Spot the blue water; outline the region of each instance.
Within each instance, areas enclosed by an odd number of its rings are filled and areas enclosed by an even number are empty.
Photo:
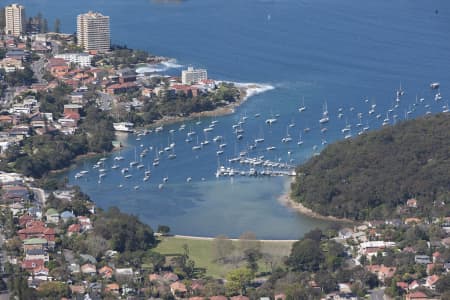
[[[30,15],[41,11],[49,20],[50,28],[55,17],[60,17],[65,32],[75,32],[75,16],[91,8],[110,16],[113,42],[176,58],[180,64],[207,68],[210,77],[223,80],[269,84],[276,89],[251,98],[231,116],[212,118],[220,122],[208,138],[223,134],[228,146],[219,163],[215,153],[217,146],[213,144],[195,154],[191,149],[192,145],[184,142],[185,132],[178,132],[179,124],[165,127],[163,133],[147,135],[137,142],[135,136],[121,138],[129,146],[120,153],[129,161],[145,147],[162,148],[174,140],[177,159],[168,161],[165,153],[158,168],[153,168],[150,182],[142,182],[142,171],[132,170],[133,177],[127,180],[111,169],[99,185],[96,171],[90,169],[95,160],[87,161],[67,173],[71,183],[79,184],[101,207],[116,205],[127,211],[138,215],[151,225],[169,224],[175,233],[211,236],[221,234],[236,236],[247,230],[255,231],[259,238],[297,238],[314,226],[325,226],[323,222],[301,216],[279,204],[277,198],[285,191],[286,183],[283,178],[241,178],[216,180],[214,174],[218,164],[226,164],[226,159],[247,148],[255,138],[264,136],[266,142],[251,155],[263,155],[273,160],[301,162],[323,147],[322,140],[329,142],[344,138],[340,130],[348,124],[352,126],[351,135],[356,136],[359,130],[355,124],[359,122],[374,129],[380,126],[387,113],[395,104],[395,90],[401,85],[406,92],[399,104],[388,116],[391,124],[395,115],[400,119],[421,116],[427,111],[434,112],[442,111],[449,95],[450,43],[448,36],[450,21],[450,5],[449,1],[389,0],[373,1],[335,0],[246,0],[189,0],[179,3],[165,3],[154,1],[93,0],[89,1],[22,1]],[[248,116],[243,140],[236,141],[231,126],[244,116]],[[327,133],[321,133],[318,121],[326,102],[330,116]],[[434,81],[440,81],[443,98],[438,103],[428,85]],[[201,130],[209,124],[210,119],[197,126],[194,121],[185,124],[200,134],[200,142],[204,137]],[[83,168],[89,168],[89,175],[84,179],[75,181],[73,175]],[[278,122],[269,128],[263,121],[279,113]],[[291,144],[283,144],[280,139],[288,133],[295,139]],[[305,126],[312,130],[301,135],[305,143],[300,147],[296,143]],[[303,97],[308,110],[302,113],[297,112]],[[157,186],[166,175],[170,179],[160,191]],[[151,151],[143,162],[146,166],[155,154]],[[371,104],[377,105],[375,114],[368,115]],[[270,144],[278,149],[272,152],[263,151]],[[341,119],[336,118],[340,107],[344,115]],[[192,183],[186,183],[186,177],[192,177]],[[112,165],[111,157],[106,163],[107,167]],[[422,96],[424,101],[414,105]],[[170,128],[177,131],[173,134],[169,133]],[[361,121],[356,117],[362,112]],[[169,72],[178,73],[179,68]],[[293,122],[295,127],[287,128]]]

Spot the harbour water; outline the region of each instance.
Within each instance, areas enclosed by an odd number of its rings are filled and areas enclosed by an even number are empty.
[[[99,184],[98,169],[92,169],[98,158],[84,161],[66,174],[71,183],[78,184],[103,208],[115,205],[127,212],[135,214],[153,226],[168,224],[175,233],[208,236],[223,234],[237,236],[247,230],[253,231],[261,238],[286,239],[297,238],[313,227],[327,224],[298,214],[279,204],[277,198],[285,191],[286,179],[279,177],[264,178],[230,177],[216,179],[215,173],[219,165],[232,166],[227,160],[246,150],[252,157],[262,156],[273,161],[301,163],[331,142],[350,134],[355,137],[365,127],[376,129],[388,118],[388,123],[445,110],[449,99],[450,40],[447,35],[450,22],[450,2],[442,0],[423,1],[415,0],[382,1],[328,0],[311,1],[285,0],[220,1],[212,0],[182,1],[176,3],[142,0],[132,2],[120,0],[98,0],[70,2],[53,0],[37,1],[22,1],[30,15],[42,12],[49,18],[50,28],[55,17],[61,18],[63,31],[74,32],[76,15],[90,9],[99,11],[110,16],[113,42],[176,58],[181,66],[205,67],[212,78],[240,82],[255,82],[272,86],[272,90],[253,96],[232,115],[214,117],[185,123],[185,130],[179,130],[180,124],[165,126],[162,132],[143,136],[125,135],[118,136],[126,146],[119,154],[125,158],[118,169],[112,170],[115,153],[105,159],[106,174]],[[131,177],[127,179],[119,172],[138,156],[147,147],[149,153],[142,159],[143,169],[130,168]],[[160,166],[152,166],[156,151],[167,147],[175,142],[173,149],[160,155]],[[223,154],[217,155],[218,145],[211,140],[218,135],[223,135],[226,146]],[[429,84],[435,81],[441,82],[442,100],[435,101],[436,90],[431,90]],[[244,119],[242,139],[237,141],[233,126]],[[198,151],[191,150],[197,143],[197,135],[200,143],[207,138],[212,142]],[[329,123],[319,124],[325,104],[329,115]],[[198,132],[191,143],[184,142],[189,129]],[[90,172],[76,181],[73,175],[85,169]],[[144,171],[149,166],[151,170],[150,180],[143,182]],[[218,121],[214,129],[206,134],[202,131],[214,121]],[[396,90],[401,87],[406,93],[396,102]],[[249,150],[257,138],[264,138],[264,142]],[[179,74],[180,68],[167,69],[168,74]],[[269,126],[265,121],[276,117],[276,122]],[[293,140],[284,144],[281,139],[290,136]],[[170,153],[177,154],[175,159],[167,158]],[[308,109],[299,113],[302,104]],[[160,189],[164,177],[169,179]],[[271,145],[277,149],[267,151]],[[349,124],[351,129],[342,131]],[[296,144],[301,138],[303,145]]]

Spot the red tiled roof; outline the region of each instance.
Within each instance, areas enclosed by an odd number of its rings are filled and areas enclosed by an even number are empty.
[[[73,224],[69,226],[67,230],[67,231],[72,233],[76,233],[80,232],[81,228],[81,225],[79,224]]]
[[[407,294],[407,299],[423,299],[427,298],[427,295],[425,293],[418,291],[416,292],[412,292],[414,293]]]
[[[76,112],[72,111],[68,112],[67,111],[64,115],[65,118],[69,119],[78,120],[76,121],[80,120],[80,114]]]
[[[32,259],[28,260],[24,260],[21,265],[21,266],[23,269],[32,270],[38,267],[44,267],[44,260],[42,259]]]

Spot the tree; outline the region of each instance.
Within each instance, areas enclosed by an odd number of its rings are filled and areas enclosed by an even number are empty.
[[[43,298],[58,299],[69,296],[69,288],[66,283],[61,282],[57,281],[48,281],[40,284],[38,292],[39,297]]]
[[[257,240],[256,236],[253,232],[247,231],[249,232],[244,232],[239,238],[238,244],[241,251],[245,256],[245,251],[251,250],[256,252],[260,252],[261,246],[261,244],[259,240]]]
[[[55,33],[59,33],[60,31],[61,22],[59,18],[56,18],[54,24],[54,31]]]
[[[246,268],[240,268],[229,272],[226,277],[227,280],[226,285],[226,289],[228,294],[231,295],[235,295],[239,294],[244,295],[246,292],[246,287],[250,284],[252,279],[253,279],[253,275],[252,271]]]
[[[324,262],[324,256],[319,243],[310,239],[305,239],[294,243],[292,248],[291,253],[287,261],[288,266],[292,268],[292,270],[297,271],[317,271],[322,263]]]
[[[170,227],[166,225],[158,225],[157,232],[161,234],[162,235],[168,235],[170,232]]]
[[[224,262],[225,261],[227,257],[231,256],[231,255],[234,250],[234,246],[232,240],[230,240],[227,236],[223,235],[218,235],[220,236],[216,236],[212,243],[212,245],[213,257],[214,261],[220,261]]]
[[[258,270],[258,261],[262,256],[261,252],[257,249],[252,248],[250,249],[249,249],[244,252],[246,263],[247,261],[247,268],[251,270],[255,275]]]
[[[441,277],[439,281],[437,282],[436,286],[436,290],[441,293],[450,292],[450,274],[448,274],[446,275]]]
[[[46,18],[43,18],[42,21],[41,26],[40,30],[41,28],[41,33],[47,33],[48,31],[48,22]]]

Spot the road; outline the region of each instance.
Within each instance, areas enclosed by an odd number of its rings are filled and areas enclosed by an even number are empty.
[[[46,202],[46,198],[44,190],[37,188],[30,187],[33,192],[35,197],[35,200],[39,206],[39,207],[43,208],[44,207]]]
[[[45,58],[42,56],[39,60],[35,61],[31,64],[31,68],[39,84],[40,83],[46,83],[46,80],[43,79],[45,63]]]
[[[0,231],[0,273],[3,274],[4,274],[4,266],[7,261],[7,258],[6,251],[3,250],[3,244],[5,240],[5,235],[4,237],[3,232]],[[1,291],[0,294],[0,300],[6,300],[10,299],[10,295],[9,295],[8,291]],[[0,280],[3,280],[2,276],[1,278],[0,276]]]

